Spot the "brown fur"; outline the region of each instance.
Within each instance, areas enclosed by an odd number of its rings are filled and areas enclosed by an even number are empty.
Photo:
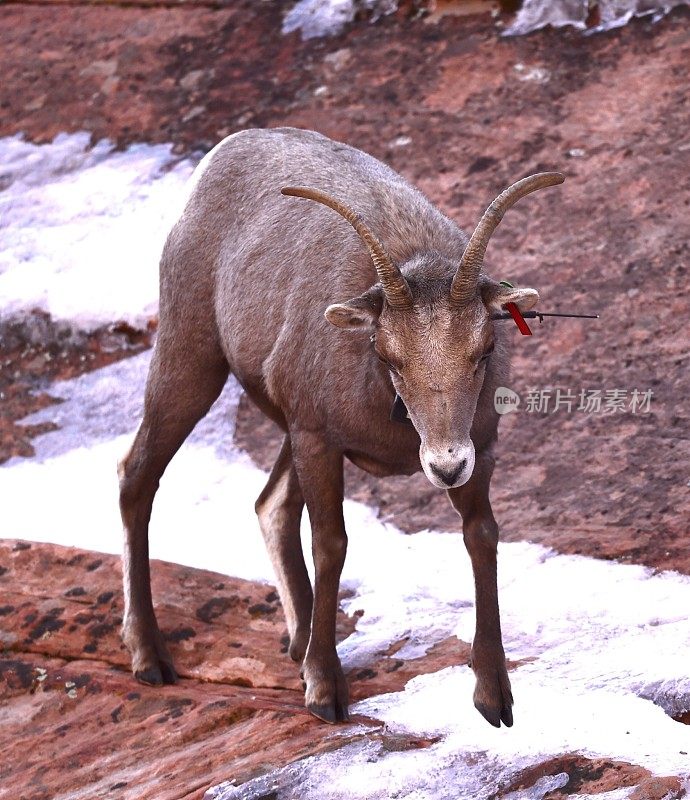
[[[305,130],[248,130],[227,138],[205,159],[184,212],[169,235],[161,259],[160,328],[147,382],[144,417],[132,448],[120,464],[121,507],[126,537],[124,560],[126,607],[123,631],[137,679],[152,684],[175,681],[175,671],[157,625],[151,596],[148,557],[148,522],[159,479],[177,449],[217,397],[231,371],[255,403],[286,432],[282,451],[256,506],[260,525],[275,568],[290,635],[290,656],[301,663],[308,709],[327,721],[347,719],[347,685],[335,649],[335,621],[339,580],[348,542],[342,516],[343,456],[375,475],[411,474],[423,468],[432,482],[446,489],[461,518],[476,581],[477,627],[472,656],[477,682],[475,705],[493,725],[512,724],[510,687],[501,640],[496,584],[497,527],[488,498],[498,418],[493,405],[494,389],[508,381],[507,328],[493,323],[489,314],[511,300],[526,308],[537,302],[534,289],[505,289],[482,274],[475,299],[460,309],[449,302],[450,285],[467,242],[466,235],[398,174],[362,152]],[[347,222],[329,209],[308,200],[282,197],[280,188],[287,185],[313,186],[357,210],[401,268],[414,297],[412,309],[394,309],[387,305],[366,248]],[[306,503],[312,528],[316,586],[311,588],[299,540],[299,522]],[[415,427],[388,421],[396,389],[407,405]]]

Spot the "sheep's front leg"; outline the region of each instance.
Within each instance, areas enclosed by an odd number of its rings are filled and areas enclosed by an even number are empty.
[[[452,504],[462,517],[464,540],[471,560],[475,582],[476,629],[472,647],[471,662],[476,678],[474,705],[490,724],[500,728],[501,721],[508,727],[513,725],[512,707],[513,701],[502,641],[497,588],[497,549],[499,530],[493,515],[489,499],[489,487],[494,465],[493,457],[489,452],[477,453],[473,474],[465,485],[447,491]]]
[[[314,596],[310,637],[302,667],[302,675],[305,686],[305,704],[309,711],[319,718],[331,723],[348,720],[348,688],[336,650],[335,630],[340,577],[346,554],[347,542],[343,516],[343,458],[341,453],[330,449],[319,435],[311,432],[291,431],[293,458],[303,496],[308,510],[312,533],[312,548],[315,570]]]

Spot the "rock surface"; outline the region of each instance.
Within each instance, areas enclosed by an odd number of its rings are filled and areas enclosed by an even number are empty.
[[[177,685],[155,688],[138,684],[128,670],[128,657],[119,635],[122,612],[121,570],[117,557],[50,545],[4,540],[0,544],[0,706],[0,749],[0,797],[46,800],[107,797],[199,798],[207,788],[229,778],[241,783],[266,771],[269,767],[343,745],[357,737],[386,735],[376,720],[355,717],[349,726],[330,727],[310,716],[304,708],[297,666],[287,656],[283,613],[272,586],[154,561],[152,582],[160,623],[182,680]],[[348,676],[354,700],[402,688],[412,676],[467,662],[469,647],[456,639],[437,646],[425,657],[406,663],[392,653]],[[340,615],[339,639],[353,630],[354,621]],[[414,740],[404,746],[424,746]]]
[[[654,778],[645,769],[625,763],[600,759],[589,759],[573,754],[547,761],[525,771],[514,779],[501,795],[528,789],[540,779],[565,773],[568,777],[560,788],[547,792],[544,796],[544,800],[558,800],[574,794],[583,794],[596,795],[626,787],[634,787],[630,796],[631,800],[653,800],[661,787],[664,787],[666,800],[683,797],[683,788],[678,778]]]
[[[0,543],[0,640],[4,649],[0,655],[0,798],[59,800],[114,797],[136,800],[144,796],[163,800],[200,798],[215,785],[222,785],[208,797],[265,798],[268,785],[288,796],[299,787],[300,763],[274,773],[275,767],[362,741],[379,752],[394,752],[427,748],[438,740],[393,733],[374,718],[353,717],[350,724],[333,727],[314,719],[304,709],[297,666],[286,655],[282,610],[273,587],[163,562],[152,562],[153,588],[159,619],[181,678],[176,686],[150,687],[137,684],[128,670],[128,656],[118,636],[122,613],[121,571],[117,557],[51,545],[5,540]],[[578,793],[598,793],[621,787],[635,787],[635,800],[657,800],[683,797],[678,778],[656,778],[638,766],[571,755],[540,763],[516,776],[499,796],[531,787],[546,776],[567,774],[561,789],[547,795],[550,800]],[[415,676],[467,663],[470,646],[451,637],[430,649],[424,657],[405,661],[396,655],[403,641],[347,676],[353,701],[401,689]],[[339,617],[339,639],[353,631],[357,619]]]

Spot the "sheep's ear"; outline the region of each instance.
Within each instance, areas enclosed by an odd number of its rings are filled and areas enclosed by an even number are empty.
[[[511,302],[516,304],[520,311],[524,312],[533,308],[539,302],[539,294],[535,289],[529,288],[510,287],[496,282],[491,281],[481,285],[480,292],[482,299],[484,303],[490,311],[501,311],[506,304]]]
[[[325,312],[325,318],[334,326],[348,330],[373,330],[378,321],[382,306],[382,300],[380,292],[369,292],[343,303],[330,305]]]

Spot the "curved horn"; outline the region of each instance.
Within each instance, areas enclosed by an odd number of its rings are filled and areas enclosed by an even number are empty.
[[[542,188],[559,184],[564,181],[564,175],[554,172],[545,172],[527,177],[515,183],[501,193],[488,207],[470,238],[462,257],[451,287],[450,295],[452,304],[461,305],[469,301],[475,295],[477,282],[489,240],[506,212],[510,208],[520,199],[530,193]]]
[[[280,190],[283,195],[299,197],[312,200],[327,206],[338,213],[348,221],[367,246],[389,305],[398,308],[406,308],[412,305],[412,297],[409,286],[399,269],[394,263],[379,240],[368,228],[359,214],[347,206],[319,190],[302,187],[285,187]]]

